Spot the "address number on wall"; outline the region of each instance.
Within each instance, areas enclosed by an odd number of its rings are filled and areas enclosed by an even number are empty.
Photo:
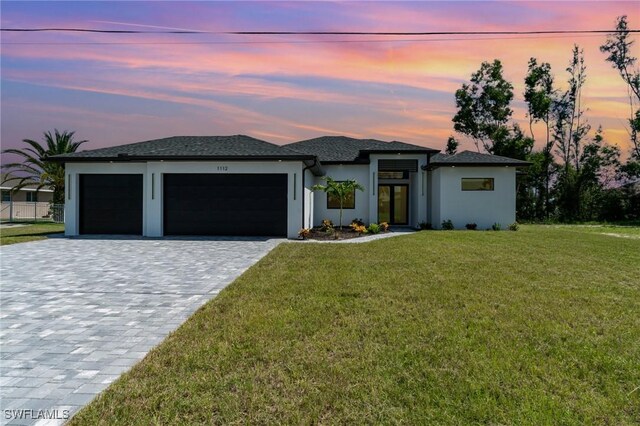
[[[228,166],[217,166],[217,171],[228,171]]]

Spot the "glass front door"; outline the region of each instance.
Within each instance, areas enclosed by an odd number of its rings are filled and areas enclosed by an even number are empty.
[[[408,224],[408,185],[397,185],[386,184],[378,186],[378,222],[386,222],[392,225],[404,225]]]

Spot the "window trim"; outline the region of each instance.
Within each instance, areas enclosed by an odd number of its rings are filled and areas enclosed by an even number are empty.
[[[29,202],[38,202],[38,192],[26,191],[26,201]],[[30,199],[30,198],[34,198],[35,199]]]
[[[340,209],[339,205],[336,207],[331,207],[329,203],[329,198],[332,194],[326,193],[326,206],[327,210],[338,210]],[[351,207],[343,206],[343,210],[354,210],[356,205],[356,191],[354,188],[353,193],[353,207]],[[344,182],[342,181],[336,181],[339,182]]]
[[[480,192],[495,191],[495,178],[493,177],[462,177],[461,180],[461,191],[468,192]],[[464,181],[466,180],[490,180],[491,182],[491,188],[489,189],[465,189],[464,186]]]

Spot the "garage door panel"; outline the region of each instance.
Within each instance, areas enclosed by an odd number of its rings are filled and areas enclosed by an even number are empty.
[[[80,174],[80,185],[79,198],[80,234],[131,234],[142,235],[143,199],[143,180],[141,174]]]
[[[285,236],[287,232],[287,174],[164,174],[164,235],[248,235]]]

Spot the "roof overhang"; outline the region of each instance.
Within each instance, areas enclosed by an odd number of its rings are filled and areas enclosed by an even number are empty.
[[[23,188],[16,189],[13,187],[0,186],[0,190],[13,191],[17,191],[38,192],[49,192],[53,193],[54,191],[50,189],[46,189],[44,188],[40,189],[34,188],[27,188],[23,187]]]
[[[72,157],[56,156],[46,159],[46,161],[64,163],[81,163],[104,162],[148,162],[161,161],[174,162],[195,161],[199,162],[204,161],[243,161],[247,162],[266,161],[312,161],[317,157],[310,155],[288,156],[144,156],[120,155],[116,157]]]
[[[527,167],[532,164],[528,162],[506,163],[480,163],[463,162],[459,163],[432,163],[421,167],[424,170],[432,170],[441,167],[481,167],[500,168],[504,168],[513,167],[518,168]]]

